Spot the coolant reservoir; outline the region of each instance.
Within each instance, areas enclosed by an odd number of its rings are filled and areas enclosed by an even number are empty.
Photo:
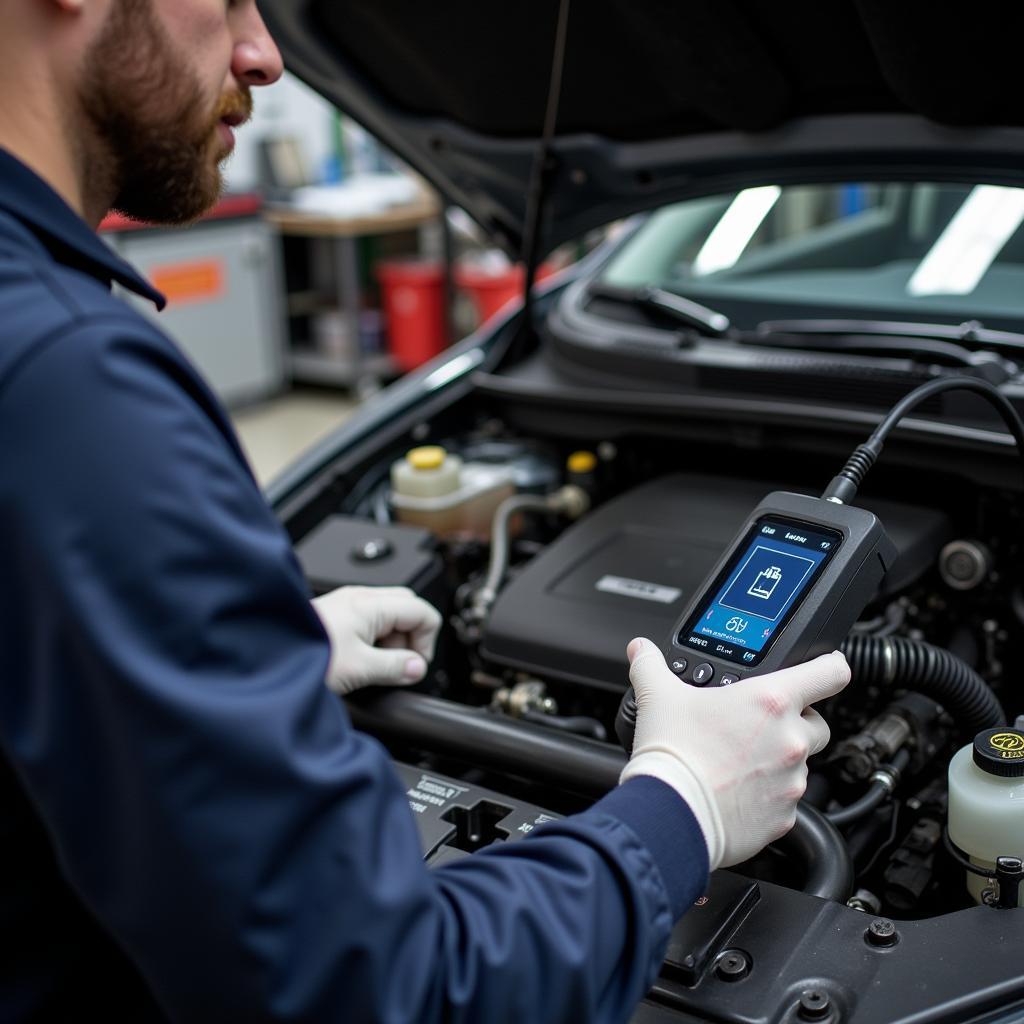
[[[427,446],[412,450],[391,466],[392,506],[396,521],[425,528],[442,537],[462,536],[489,540],[492,518],[500,502],[515,493],[514,472],[510,466],[468,462],[438,446]]]
[[[994,877],[996,858],[1003,856],[1024,857],[1024,731],[1008,726],[983,731],[969,744],[955,754],[949,766],[949,796],[948,823],[950,839],[980,867],[991,869]],[[967,888],[976,901],[982,902],[982,892],[989,885],[984,877],[967,873]],[[1024,893],[1022,885],[1018,901],[1019,906]]]

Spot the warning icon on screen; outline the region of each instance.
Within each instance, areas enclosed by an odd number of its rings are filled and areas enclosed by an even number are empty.
[[[781,569],[776,566],[770,566],[757,574],[753,582],[747,590],[748,595],[769,601],[782,578]]]

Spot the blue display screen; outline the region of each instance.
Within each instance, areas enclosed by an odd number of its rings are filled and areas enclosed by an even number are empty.
[[[731,561],[712,588],[712,596],[687,623],[679,637],[682,645],[743,665],[756,666],[797,608],[809,587],[843,539],[837,532],[781,519],[765,518],[756,523],[740,547],[738,556]]]

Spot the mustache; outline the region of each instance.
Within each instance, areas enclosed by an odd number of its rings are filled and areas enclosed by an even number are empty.
[[[239,123],[244,123],[250,120],[252,116],[254,103],[251,91],[247,86],[237,91],[228,93],[221,97],[215,116],[216,121],[230,117],[241,119]]]

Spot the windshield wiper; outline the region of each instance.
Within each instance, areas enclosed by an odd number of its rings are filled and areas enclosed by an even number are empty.
[[[710,336],[721,337],[729,333],[731,326],[729,318],[723,314],[668,290],[652,286],[626,287],[596,281],[587,288],[590,295],[647,308],[666,314],[679,322]]]
[[[925,324],[863,320],[809,320],[766,321],[759,324],[755,332],[745,334],[742,339],[745,343],[775,347],[806,349],[810,343],[816,348],[870,355],[904,356],[918,362],[925,360],[944,365],[972,369],[994,383],[1001,383],[1019,373],[1019,364],[993,350],[1000,348],[1018,349],[1024,352],[1024,335],[986,329],[976,320],[957,325]],[[986,346],[978,350],[967,348],[965,342]]]
[[[851,319],[794,319],[764,321],[757,326],[758,333],[769,334],[877,335],[893,337],[934,339],[965,343],[977,343],[993,347],[1008,346],[1024,349],[1024,334],[986,329],[980,321],[972,320],[956,325]]]

